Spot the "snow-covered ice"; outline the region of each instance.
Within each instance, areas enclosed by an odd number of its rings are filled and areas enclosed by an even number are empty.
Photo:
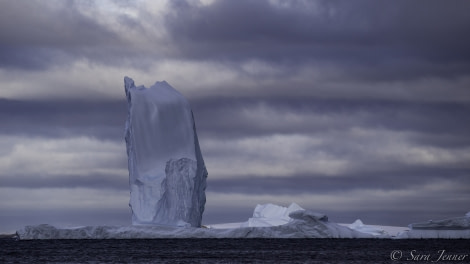
[[[206,226],[210,228],[221,229],[234,228],[247,227],[268,227],[284,225],[293,221],[293,219],[289,216],[292,212],[300,210],[306,210],[295,203],[291,203],[290,206],[286,207],[269,203],[265,204],[257,204],[254,210],[253,216],[244,222],[238,222],[218,224],[208,225]]]
[[[181,94],[164,81],[156,83],[148,89],[143,86],[136,87],[132,78],[124,77],[125,91],[128,103],[128,116],[125,129],[125,137],[127,149],[130,186],[130,206],[132,210],[132,224],[151,225],[187,226],[200,227],[206,199],[205,194],[207,172],[199,146],[194,119],[189,103]]]
[[[270,203],[261,205],[259,203],[255,208],[253,215],[253,217],[248,219],[248,221],[241,224],[241,227],[258,227],[277,226],[286,224],[294,220],[288,216],[294,211],[305,210],[297,204],[293,203],[288,207],[284,207]]]
[[[208,225],[209,228],[221,229],[247,227],[267,227],[284,225],[295,220],[290,217],[290,213],[300,210],[306,210],[295,203],[291,203],[291,206],[286,207],[270,203],[266,204],[259,204],[254,208],[253,217],[249,218],[247,222],[232,223]],[[395,237],[400,232],[407,230],[409,228],[403,227],[368,225],[364,224],[360,219],[351,224],[338,224],[340,225],[372,236],[378,238],[386,238]]]
[[[347,225],[346,226],[354,230],[364,233],[370,234],[374,236],[375,237],[390,237],[390,234],[383,228],[378,226],[372,225],[366,225],[359,219],[356,220],[356,221],[351,224]]]

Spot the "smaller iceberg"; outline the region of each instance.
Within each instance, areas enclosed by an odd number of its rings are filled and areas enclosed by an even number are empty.
[[[375,237],[390,237],[390,234],[382,228],[378,226],[372,225],[366,225],[359,219],[356,220],[356,221],[351,224],[347,225],[347,227],[360,232],[372,235]]]
[[[470,213],[468,213],[463,217],[456,217],[447,219],[439,220],[431,220],[424,222],[414,223],[409,225],[410,229],[409,231],[403,232],[398,235],[398,238],[436,238],[455,239],[462,238],[466,239],[470,239]]]
[[[289,215],[293,212],[298,211],[302,211],[306,210],[295,203],[291,203],[290,207],[285,207],[269,203],[261,205],[259,203],[255,208],[253,213],[253,217],[248,219],[248,221],[241,224],[241,227],[262,227],[277,226],[286,224],[292,222],[293,220]]]

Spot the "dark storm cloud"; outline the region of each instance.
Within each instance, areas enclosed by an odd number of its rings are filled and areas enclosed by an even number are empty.
[[[5,232],[14,233],[20,228],[29,225],[36,225],[45,223],[57,226],[83,226],[87,225],[91,226],[104,225],[119,225],[126,226],[130,224],[129,214],[130,215],[129,208],[125,205],[118,209],[114,208],[106,208],[104,211],[103,208],[96,209],[86,208],[63,208],[59,209],[51,208],[32,208],[27,210],[14,208],[7,208],[2,211],[2,233]]]
[[[129,190],[129,183],[127,175],[123,177],[122,175],[110,174],[73,175],[68,175],[66,176],[62,175],[54,176],[40,175],[44,173],[39,172],[34,175],[0,175],[2,180],[2,188],[25,188],[29,189],[42,188],[77,188],[84,187],[82,188],[102,189],[125,190]],[[122,164],[118,164],[120,165],[115,167],[122,167]]]
[[[415,166],[405,166],[397,164],[397,168],[386,171],[374,171],[346,172],[340,175],[332,176],[318,174],[300,175],[289,175],[285,177],[255,177],[239,176],[235,175],[225,179],[211,179],[208,183],[208,191],[224,193],[260,194],[282,195],[287,194],[293,195],[302,194],[340,194],[350,191],[358,191],[375,190],[388,191],[412,189],[418,189],[425,184],[439,183],[443,181],[450,181],[457,182],[465,187],[461,192],[452,194],[455,196],[466,195],[470,190],[470,185],[469,170],[437,167],[426,168]]]
[[[122,87],[122,76],[114,76],[116,72],[133,71],[151,65],[143,74],[154,74],[165,80],[164,72],[188,85],[187,96],[193,109],[201,148],[209,170],[208,189],[209,195],[235,194],[250,199],[258,195],[295,197],[320,195],[325,198],[323,207],[311,208],[337,217],[338,221],[352,222],[359,216],[368,223],[407,224],[432,216],[453,216],[467,209],[470,181],[467,151],[470,147],[470,107],[466,88],[470,74],[470,1],[345,1],[219,0],[207,5],[190,4],[186,1],[171,1],[162,21],[149,10],[141,10],[133,1],[115,1],[112,6],[132,7],[138,17],[109,13],[111,23],[105,23],[98,17],[88,17],[79,10],[95,2],[57,1],[54,7],[38,1],[0,1],[0,69],[10,89],[21,89],[0,96],[0,138],[5,146],[0,150],[1,186],[11,194],[21,189],[23,193],[37,192],[47,196],[47,190],[65,190],[60,198],[66,198],[69,190],[88,189],[97,192],[124,193],[123,200],[128,200],[128,179],[122,173],[126,168],[124,135],[127,107],[123,93],[120,101],[94,96]],[[252,212],[252,206],[239,201],[209,201],[216,205],[207,207],[205,219],[214,222],[244,221]],[[128,220],[128,206],[124,204],[121,211],[104,207],[95,215],[93,209],[85,210],[89,215],[76,223],[95,225],[97,220],[118,218]],[[34,214],[44,214],[43,221],[53,223],[55,218],[30,207],[31,214],[12,209],[2,216],[9,221],[30,220]],[[361,192],[379,192],[377,201],[346,207],[349,193],[352,199],[365,200]],[[280,136],[283,143],[301,160],[290,159],[289,154],[270,137]],[[101,78],[120,79],[118,87],[104,87]],[[286,166],[287,175],[268,170],[270,165]],[[247,166],[228,171],[222,166],[233,163]],[[50,80],[67,73],[75,75],[66,81]],[[260,149],[242,144],[235,146],[245,139],[260,145]],[[64,71],[56,71],[82,59],[84,63]],[[76,216],[85,212],[66,209],[60,212]],[[84,92],[94,95],[79,101],[73,99]],[[59,163],[63,151],[72,156],[69,160]],[[41,98],[37,102],[30,88],[37,88]],[[322,168],[315,168],[317,159],[328,163]],[[380,196],[388,191],[397,193],[395,197]],[[12,197],[6,208],[13,208],[16,200]],[[67,201],[62,206],[67,209],[75,201]],[[427,184],[437,186],[431,191],[424,188]],[[56,92],[61,95],[64,100],[54,98]],[[400,196],[402,191],[416,196]],[[80,78],[97,81],[82,83]],[[35,174],[42,162],[48,163]],[[83,141],[88,145],[76,150]],[[5,95],[19,100],[2,99]],[[364,134],[354,136],[354,129]],[[340,208],[327,207],[333,203]]]
[[[74,1],[55,2],[54,6],[38,1],[1,1],[0,6],[0,68],[16,68],[28,70],[41,70],[68,63],[81,58],[87,58],[93,61],[108,63],[118,61],[130,53],[125,47],[125,41],[115,32],[111,29],[99,24],[94,18],[87,17],[79,12]],[[130,25],[130,20],[123,18],[118,20],[124,25]]]
[[[408,139],[415,144],[448,148],[470,146],[470,105],[463,103],[411,103],[403,102],[356,100],[319,100],[300,98],[282,99],[265,97],[267,98],[207,98],[190,100],[197,122],[198,134],[203,138],[225,138],[230,139],[277,134],[326,134],[330,131],[341,131],[357,127],[394,131],[417,132]],[[20,101],[0,99],[0,123],[3,123],[1,134],[39,136],[51,138],[56,137],[85,136],[122,142],[125,121],[127,117],[127,105],[126,101]],[[287,114],[295,119],[284,118],[283,114]]]
[[[183,1],[171,2],[174,12],[166,16],[166,26],[180,52],[180,56],[196,59],[212,59],[226,61],[238,61],[256,58],[274,62],[288,62],[291,66],[316,61],[324,63],[338,63],[350,73],[352,77],[363,74],[364,78],[391,79],[435,75],[449,77],[470,72],[470,37],[466,32],[470,31],[470,19],[466,11],[470,6],[467,1],[296,1],[283,2],[283,7],[270,4],[269,1],[228,1],[222,0],[206,6],[191,5]]]
[[[210,137],[232,138],[264,135],[273,133],[282,134],[296,133],[311,134],[321,134],[329,131],[344,130],[356,127],[393,131],[416,132],[416,134],[409,139],[418,144],[443,147],[457,147],[470,146],[470,105],[465,103],[416,103],[393,101],[369,100],[325,100],[306,98],[272,98],[268,97],[262,98],[241,99],[231,98],[208,98],[197,100],[192,100],[191,104],[197,118],[197,124],[200,135]],[[291,114],[295,119],[283,118],[282,114]],[[268,109],[268,114],[262,111]],[[252,118],[253,114],[259,118]]]
[[[37,1],[3,1],[1,5],[1,10],[2,14],[1,19],[2,43],[14,45],[25,44],[32,46],[89,46],[97,43],[108,44],[116,40],[116,36],[101,26],[95,21],[81,14],[74,6],[73,1],[65,1],[61,5],[59,1],[54,7]]]
[[[62,51],[50,48],[33,46],[29,47],[19,47],[15,45],[0,44],[0,68],[18,68],[28,70],[43,69],[51,66],[65,63],[71,60],[66,54],[65,55]]]
[[[110,140],[123,140],[124,126],[127,115],[127,104],[124,100],[120,101],[96,101],[92,102],[88,101],[25,101],[0,99],[0,121],[3,125],[0,134],[35,136],[51,138],[76,136],[81,135]]]

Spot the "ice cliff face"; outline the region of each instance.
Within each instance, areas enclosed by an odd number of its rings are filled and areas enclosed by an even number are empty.
[[[125,128],[125,137],[127,150],[130,187],[130,206],[132,210],[132,224],[154,225],[187,226],[200,227],[205,204],[205,192],[207,172],[199,146],[193,115],[187,100],[166,82],[157,82],[149,88],[142,86],[136,87],[132,78],[124,77],[125,91],[128,103],[128,116]]]

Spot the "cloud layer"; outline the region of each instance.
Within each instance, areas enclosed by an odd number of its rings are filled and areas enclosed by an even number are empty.
[[[470,198],[470,36],[470,19],[466,11],[470,6],[467,1],[284,1],[278,0],[242,1],[107,1],[5,1],[0,4],[0,124],[0,201],[0,232],[8,232],[27,224],[47,223],[69,225],[96,224],[125,224],[129,223],[127,165],[123,134],[127,108],[124,98],[123,77],[130,76],[139,84],[149,85],[164,79],[188,98],[194,111],[202,151],[209,171],[207,205],[203,222],[244,221],[257,203],[298,203],[303,207],[327,213],[335,221],[351,222],[360,217],[367,223],[404,225],[414,221],[462,215],[467,212]]]

